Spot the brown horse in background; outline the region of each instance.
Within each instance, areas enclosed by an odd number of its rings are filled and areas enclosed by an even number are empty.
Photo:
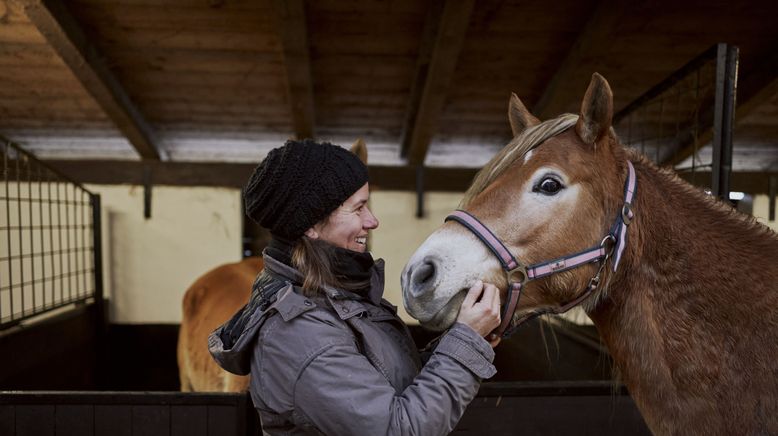
[[[208,391],[237,392],[247,390],[249,378],[232,374],[219,367],[211,357],[208,350],[208,335],[226,321],[249,301],[253,281],[263,268],[262,257],[249,257],[239,262],[222,265],[208,272],[196,280],[185,293],[183,301],[183,310],[177,351],[181,391]]]
[[[594,74],[577,116],[568,114],[542,123],[513,95],[508,112],[514,139],[480,172],[464,199],[461,208],[489,228],[518,260],[525,265],[561,258],[599,244],[623,209],[629,160],[635,168],[637,185],[623,257],[614,273],[612,258],[566,270],[564,262],[547,263],[548,268],[564,270],[536,280],[525,281],[512,322],[535,311],[567,308],[568,303],[580,302],[597,327],[648,426],[655,434],[778,434],[778,236],[767,227],[711,197],[621,144],[611,127],[613,107],[611,90],[604,78]],[[433,233],[413,255],[402,274],[404,304],[409,313],[430,327],[446,328],[455,318],[466,289],[478,279],[499,284],[504,302],[507,284],[522,279],[508,274],[485,244],[458,222],[448,222]],[[601,286],[588,295],[584,293],[603,264]]]
[[[238,392],[248,390],[249,377],[235,375],[221,369],[211,357],[208,348],[208,337],[211,332],[228,320],[249,301],[253,281],[263,268],[263,261],[261,257],[250,257],[238,262],[219,266],[200,277],[187,289],[183,298],[182,315],[177,351],[181,391],[205,391]],[[363,162],[367,163],[367,149],[363,139],[358,139],[350,148]]]

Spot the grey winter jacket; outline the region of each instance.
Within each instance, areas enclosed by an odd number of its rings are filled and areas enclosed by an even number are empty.
[[[225,370],[242,375],[251,373],[250,392],[266,434],[277,435],[319,434],[336,435],[446,435],[453,429],[476,394],[481,381],[494,375],[493,351],[487,342],[468,326],[457,323],[442,336],[423,367],[406,326],[396,314],[396,308],[383,299],[383,260],[378,260],[373,270],[371,288],[366,298],[341,290],[326,287],[320,298],[304,297],[298,285],[301,281],[300,273],[265,254],[265,271],[256,279],[250,303],[209,337],[209,349],[216,360]]]

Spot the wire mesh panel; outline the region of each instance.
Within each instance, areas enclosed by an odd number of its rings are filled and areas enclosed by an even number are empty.
[[[614,125],[623,143],[639,150],[658,164],[672,166],[680,173],[689,173],[689,179],[696,185],[695,176],[700,173],[716,172],[721,162],[728,153],[731,160],[731,124],[734,113],[724,114],[724,110],[734,106],[734,94],[737,72],[737,48],[724,44],[717,44],[709,49],[658,84],[614,115]],[[728,148],[716,148],[717,140],[719,145],[728,140]],[[712,142],[715,147],[708,147]]]
[[[100,238],[95,233],[95,203],[99,206],[97,196],[53,170],[14,143],[0,139],[0,164],[2,168],[0,191],[0,299],[0,330],[32,317],[73,303],[84,302],[96,296],[95,265],[95,237]]]

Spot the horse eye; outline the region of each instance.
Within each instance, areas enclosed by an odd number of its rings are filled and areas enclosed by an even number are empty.
[[[545,177],[534,187],[533,192],[539,192],[546,195],[554,195],[560,191],[563,187],[560,181],[552,177]]]

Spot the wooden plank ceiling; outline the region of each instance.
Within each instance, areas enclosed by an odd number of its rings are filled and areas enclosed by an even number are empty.
[[[615,93],[615,108],[620,109],[714,43],[727,42],[740,47],[740,78],[752,77],[735,133],[735,170],[778,172],[778,73],[774,53],[778,52],[778,27],[773,24],[778,5],[767,0],[744,3],[683,1],[635,2],[568,0],[550,6],[543,0],[360,0],[0,0],[0,134],[48,159],[105,160],[160,162],[254,163],[287,138],[313,136],[346,145],[359,136],[368,140],[372,164],[380,166],[474,168],[486,162],[510,137],[506,113],[509,93],[514,92],[542,118],[576,110],[592,72],[598,71],[608,79]]]

